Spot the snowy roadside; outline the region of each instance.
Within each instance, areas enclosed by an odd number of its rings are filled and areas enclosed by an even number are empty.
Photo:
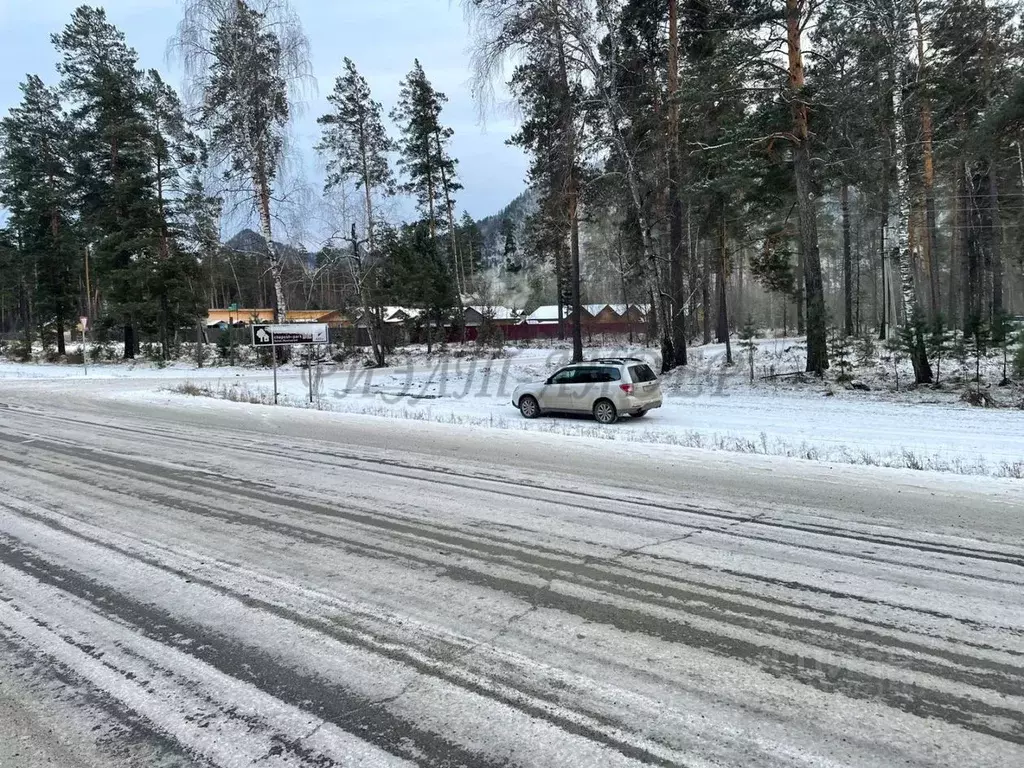
[[[642,421],[624,419],[612,428],[603,428],[587,418],[551,416],[527,422],[511,404],[511,393],[518,382],[545,377],[549,369],[544,364],[503,362],[377,371],[338,371],[314,383],[314,401],[309,400],[308,378],[304,374],[280,376],[280,403],[287,406],[368,416],[517,431],[538,431],[552,434],[796,458],[816,461],[950,472],[963,475],[1024,477],[1024,411],[975,409],[955,403],[918,404],[824,396],[819,392],[752,390],[719,382],[712,386],[697,384],[667,389],[665,406]],[[192,393],[242,402],[271,404],[272,388],[269,381],[243,377],[219,386],[192,382]]]
[[[528,422],[512,406],[511,393],[519,382],[542,379],[567,361],[568,350],[560,348],[511,349],[493,360],[491,354],[436,357],[408,353],[403,366],[374,370],[354,364],[325,366],[314,377],[312,403],[307,372],[291,365],[279,370],[280,406],[466,427],[488,427],[508,432],[533,431],[569,437],[591,437],[623,443],[674,446],[824,462],[946,472],[961,475],[1024,478],[1024,409],[975,409],[960,403],[954,393],[931,389],[898,396],[877,386],[872,392],[849,391],[833,384],[790,386],[760,380],[751,387],[748,368],[723,366],[724,348],[709,346],[694,350],[689,368],[664,378],[665,406],[642,421],[625,419],[608,429],[584,418],[550,417]],[[262,405],[273,403],[272,371],[255,368],[210,367],[198,370],[183,364],[161,368],[109,365],[89,375],[104,394],[128,398],[187,400],[187,394]],[[801,345],[793,340],[762,341],[757,352],[760,361],[781,371],[800,364]],[[76,374],[66,366],[2,364],[0,377],[20,380],[66,378]],[[587,350],[590,358],[623,351]],[[631,349],[630,354],[652,357],[650,351]]]

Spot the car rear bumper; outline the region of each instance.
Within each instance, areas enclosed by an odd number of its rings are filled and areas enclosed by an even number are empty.
[[[627,399],[626,408],[620,409],[630,413],[641,411],[648,411],[662,407],[663,402],[661,398],[651,399],[646,399],[631,397]]]

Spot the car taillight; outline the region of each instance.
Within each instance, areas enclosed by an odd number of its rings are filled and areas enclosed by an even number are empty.
[[[620,388],[623,392],[627,394],[631,394],[633,390],[633,384],[619,384]]]

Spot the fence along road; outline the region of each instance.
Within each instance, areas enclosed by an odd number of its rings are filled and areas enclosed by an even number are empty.
[[[0,398],[0,765],[312,765],[541,766],[1024,765],[1024,552],[1017,489],[997,483],[986,493],[959,479],[721,456],[520,434],[505,443],[494,433],[224,404],[209,408],[138,405],[27,385]]]

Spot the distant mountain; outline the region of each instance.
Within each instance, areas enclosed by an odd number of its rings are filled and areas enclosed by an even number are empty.
[[[225,247],[240,254],[253,254],[266,255],[266,246],[263,236],[251,229],[247,228],[237,233],[225,243]],[[285,262],[292,260],[300,264],[305,264],[307,268],[315,268],[316,262],[316,255],[290,245],[274,241],[280,255],[282,255]]]
[[[502,223],[508,218],[513,222],[517,241],[522,243],[524,239],[526,219],[537,210],[537,200],[535,192],[531,189],[527,189],[519,195],[500,211],[477,221],[482,234],[486,250],[485,262],[492,266],[496,266],[500,264],[503,258],[504,243],[501,238]]]

